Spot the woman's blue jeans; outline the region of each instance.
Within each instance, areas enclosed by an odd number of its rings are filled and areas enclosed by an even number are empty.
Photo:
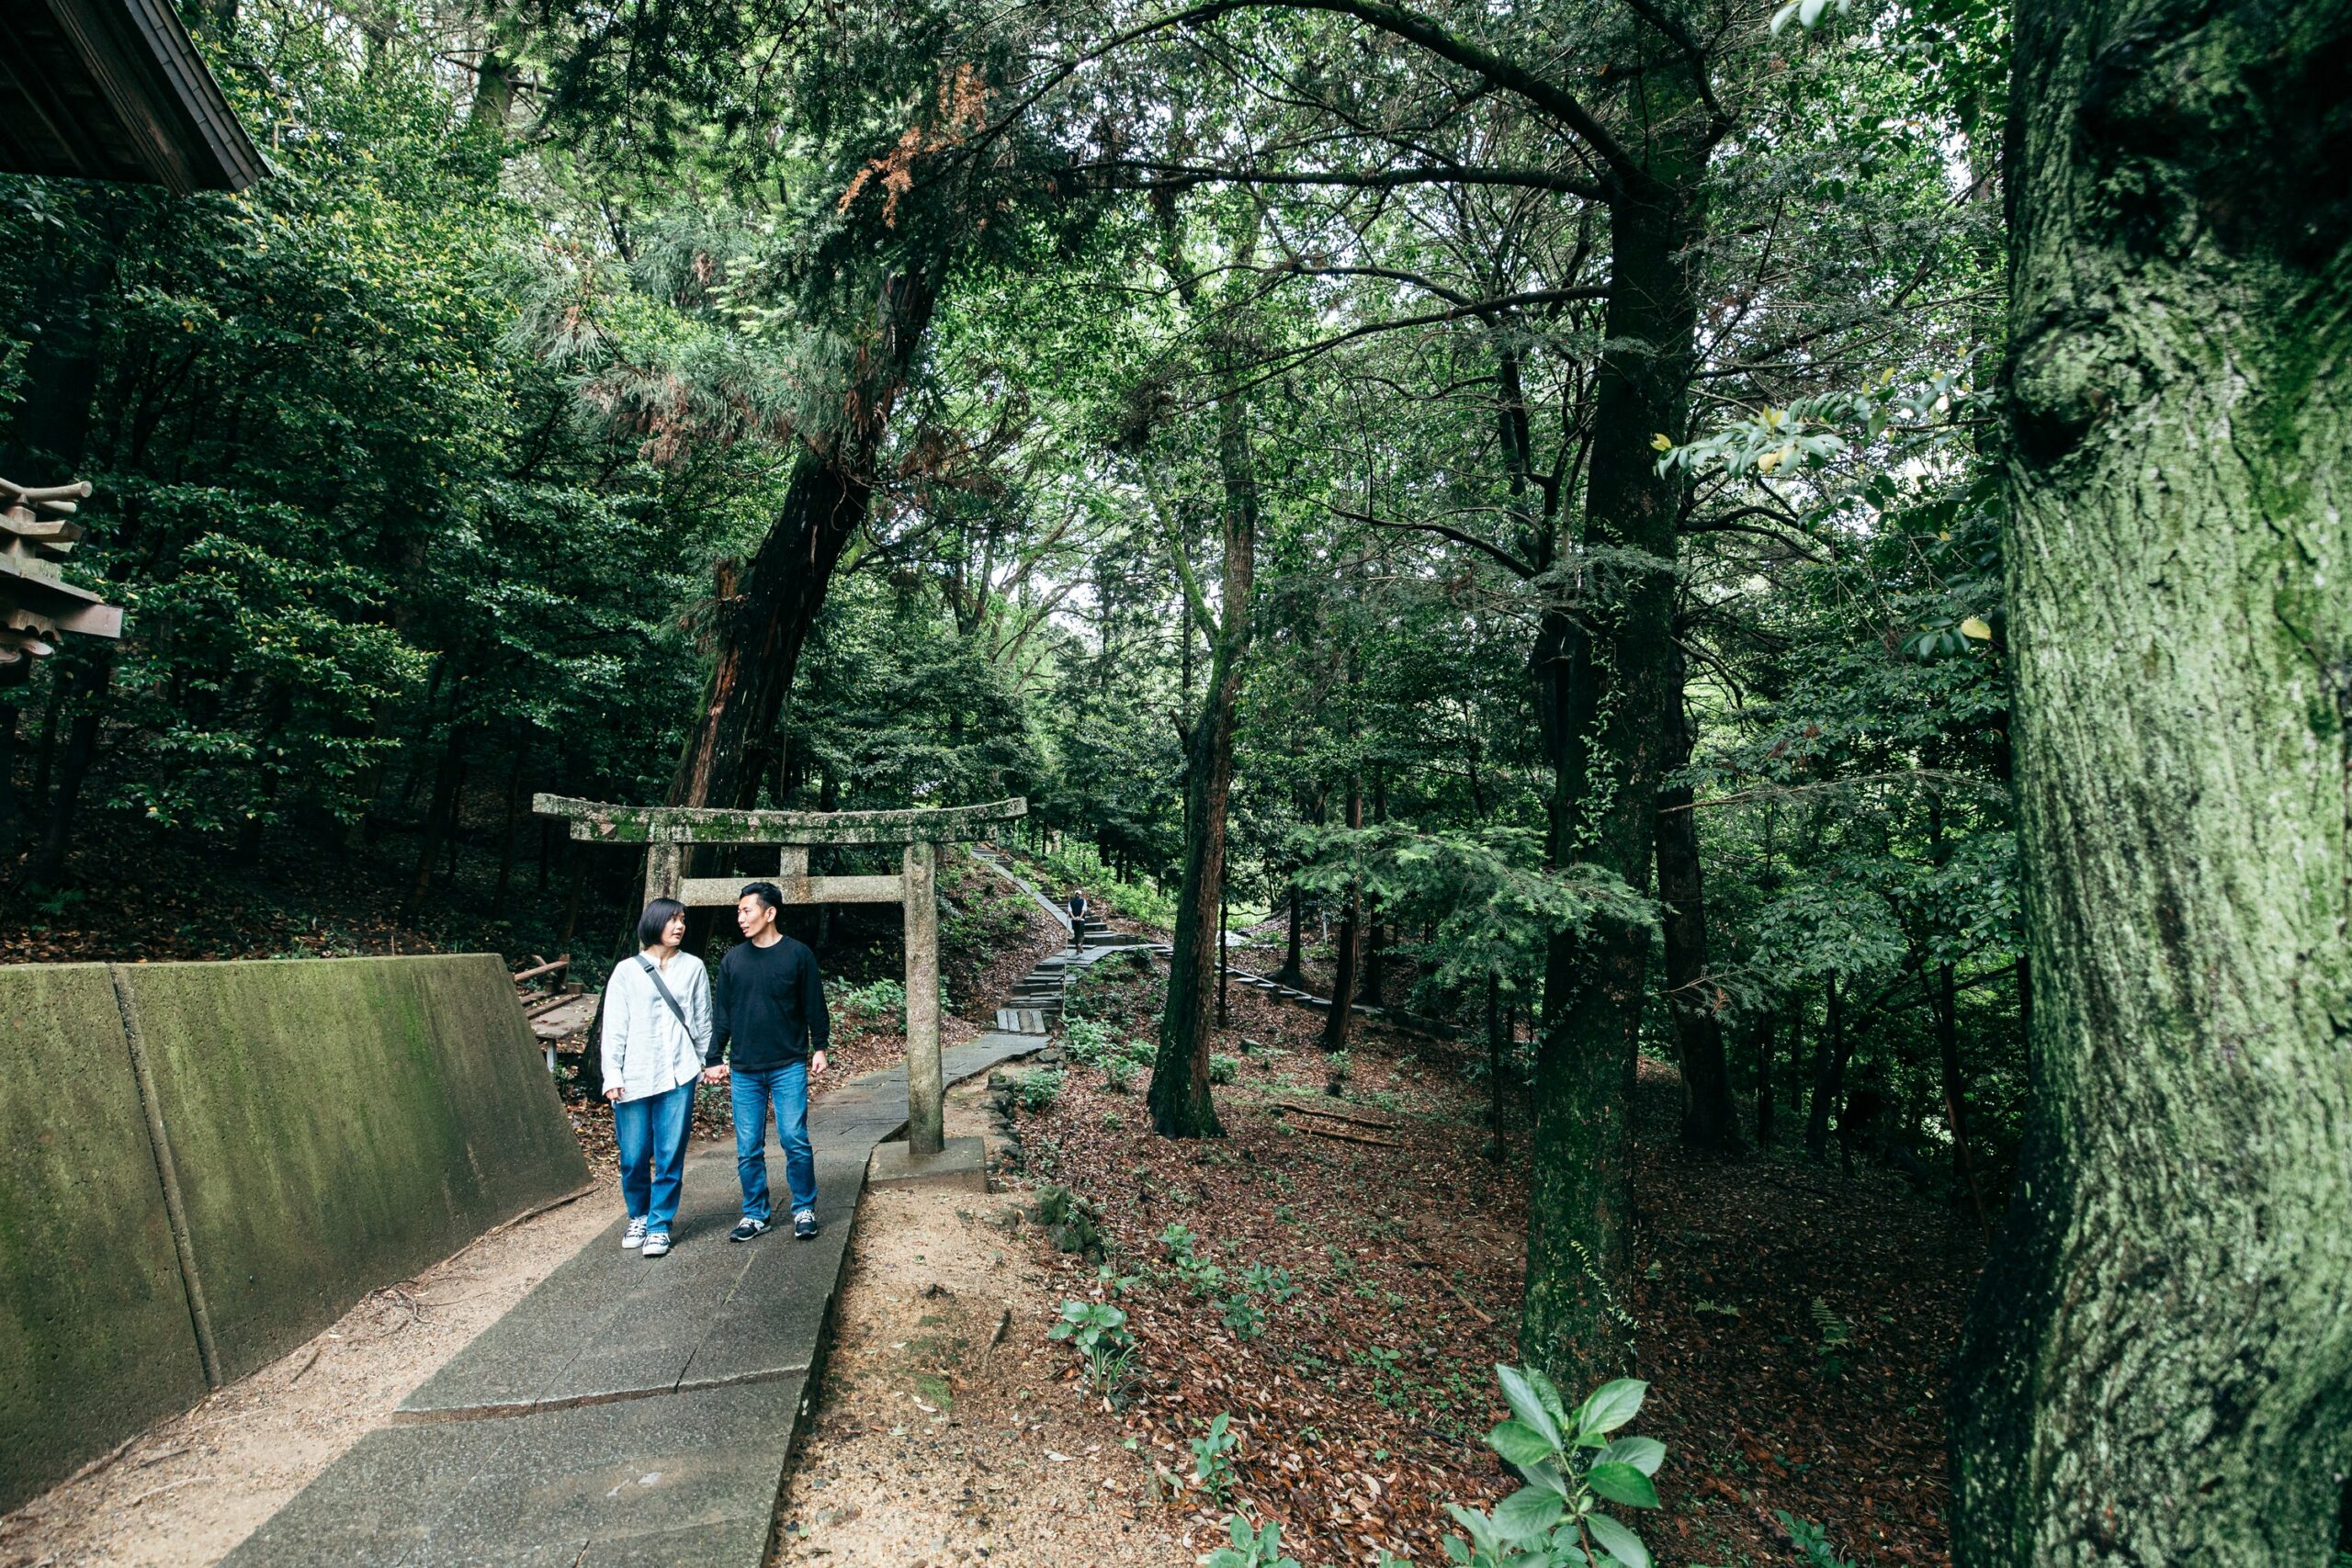
[[[628,1217],[646,1219],[649,1232],[667,1233],[677,1213],[681,1195],[685,1146],[695,1088],[692,1080],[667,1092],[614,1103],[614,1120],[622,1191]]]
[[[765,1223],[772,1213],[764,1146],[768,1111],[772,1103],[786,1159],[786,1175],[794,1213],[813,1209],[818,1199],[812,1149],[807,1128],[807,1063],[801,1061],[765,1070],[733,1069],[730,1076],[732,1109],[744,1216]]]

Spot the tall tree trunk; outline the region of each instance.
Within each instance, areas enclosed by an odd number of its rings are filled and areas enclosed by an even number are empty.
[[[1847,1043],[1842,1010],[1843,996],[1838,979],[1832,976],[1827,987],[1823,1030],[1816,1043],[1804,1144],[1809,1156],[1817,1162],[1826,1159],[1830,1115],[1838,1100],[1849,1049]]]
[[[1369,897],[1364,902],[1364,936],[1362,980],[1353,993],[1357,1000],[1374,1006],[1385,1004],[1385,965],[1379,903]],[[1372,822],[1386,822],[1385,772],[1377,762],[1373,766]]]
[[[1186,821],[1183,869],[1171,942],[1170,972],[1155,1066],[1147,1098],[1157,1131],[1168,1137],[1223,1136],[1210,1087],[1212,989],[1216,976],[1217,911],[1223,899],[1235,721],[1243,678],[1242,664],[1252,637],[1254,556],[1261,502],[1242,395],[1237,392],[1219,398],[1219,457],[1225,489],[1222,604],[1202,701],[1187,738]]]
[[[755,804],[761,780],[775,771],[773,750],[801,653],[842,553],[863,525],[871,502],[874,464],[895,399],[904,383],[936,302],[937,279],[932,267],[891,272],[880,288],[872,326],[861,349],[847,402],[858,412],[822,449],[804,449],[796,457],[784,501],[741,583],[722,573],[712,671],[665,797],[668,805],[747,809]],[[696,850],[693,874],[719,874],[722,851]],[[689,942],[698,950],[711,926],[710,910],[696,910],[689,924]]]
[[[1585,513],[1586,541],[1616,553],[1609,569],[1572,576],[1572,604],[1545,613],[1532,658],[1544,748],[1555,775],[1549,829],[1554,863],[1589,862],[1638,888],[1647,885],[1655,841],[1657,797],[1671,750],[1673,570],[1680,484],[1657,471],[1653,435],[1680,439],[1698,319],[1690,265],[1700,226],[1704,150],[1661,133],[1649,141],[1650,176],[1611,202],[1612,280],[1595,401]],[[1629,1086],[1646,989],[1649,931],[1635,923],[1599,921],[1556,937],[1549,946],[1533,1104],[1535,1123],[1520,1354],[1564,1388],[1587,1386],[1627,1368],[1632,1210]],[[1658,74],[1662,94],[1677,73],[1668,67]]]
[[[1498,1164],[1503,1157],[1503,1111],[1504,1102],[1503,1072],[1505,1056],[1504,1015],[1500,1001],[1499,981],[1490,974],[1487,981],[1486,1021],[1488,1054],[1490,1157]]]
[[[1707,975],[1708,953],[1701,861],[1692,789],[1680,783],[1663,793],[1657,819],[1657,890],[1663,909],[1663,943],[1669,1012],[1674,1023],[1679,1056],[1682,1095],[1681,1140],[1687,1148],[1720,1153],[1736,1152],[1740,1146],[1738,1123],[1717,1005],[1717,989]],[[1686,664],[1678,649],[1673,657],[1672,745],[1668,765],[1670,772],[1688,766],[1694,739],[1681,693]]]
[[[12,859],[33,830],[33,822],[16,786],[16,773],[21,711],[14,702],[0,703],[0,863]]]
[[[1356,987],[1363,902],[1360,885],[1351,885],[1335,945],[1335,972],[1320,1041],[1321,1047],[1327,1054],[1346,1049],[1351,1039],[1352,1014],[1351,1002]],[[1358,782],[1351,777],[1346,799],[1345,824],[1351,829],[1360,829],[1363,822],[1363,797]]]
[[[1768,1014],[1758,1021],[1755,1038],[1756,1108],[1756,1141],[1759,1149],[1770,1147],[1773,1143],[1775,1112],[1773,1080],[1773,1058],[1778,1020]],[[1792,1019],[1790,1026],[1792,1032],[1802,1027],[1800,1014]]]
[[[2012,133],[2007,597],[2032,1011],[2031,1099],[2015,1196],[1963,1338],[1955,1409],[1954,1554],[1958,1564],[2323,1564],[2337,1541],[2352,1450],[2352,4],[2057,4],[2018,10]]]
[[[1272,977],[1276,983],[1295,988],[1303,986],[1306,978],[1303,967],[1302,928],[1303,895],[1295,882],[1287,890],[1287,907],[1288,914],[1285,955],[1282,965]]]
[[[113,673],[113,653],[109,648],[93,658],[89,670],[77,683],[82,694],[58,768],[54,796],[50,803],[46,830],[28,869],[28,879],[36,886],[51,886],[62,884],[81,793],[96,753]]]
[[[435,769],[435,789],[427,808],[415,869],[399,913],[402,920],[414,919],[431,885],[435,863],[449,823],[455,814],[459,782],[462,776],[465,732],[461,726],[452,723]]]
[[[1253,583],[1261,497],[1243,393],[1227,387],[1217,399],[1217,456],[1223,488],[1221,592],[1201,702],[1186,735],[1183,863],[1171,944],[1170,970],[1154,1067],[1147,1096],[1155,1128],[1164,1137],[1223,1136],[1211,1092],[1212,1000],[1218,962],[1217,914],[1224,897],[1234,731],[1245,658],[1254,633]],[[1165,265],[1189,310],[1199,310],[1198,287],[1182,257],[1173,208],[1164,214]],[[1187,587],[1183,645],[1190,649],[1194,618],[1208,619],[1208,607],[1193,586],[1182,536],[1170,541]],[[1236,249],[1246,269],[1256,250],[1256,221],[1250,220]],[[1219,373],[1230,380],[1233,366],[1220,363]]]
[[[503,918],[509,887],[514,859],[514,840],[523,791],[525,751],[518,748],[512,765],[501,831],[499,865],[490,908],[491,919]]]

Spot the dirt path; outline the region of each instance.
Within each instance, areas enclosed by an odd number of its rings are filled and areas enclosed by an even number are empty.
[[[389,1414],[402,1398],[610,1222],[619,1203],[607,1175],[584,1197],[490,1235],[415,1279],[368,1297],[325,1332],[283,1359],[216,1393],[182,1416],[161,1423],[111,1456],[0,1520],[0,1568],[68,1568],[102,1562],[111,1568],[203,1568],[215,1562]]]
[[[1023,1193],[879,1188],[865,1194],[819,1406],[785,1491],[783,1545],[771,1562],[944,1568],[964,1563],[1050,1568],[1189,1564],[1205,1543],[1187,1540],[1186,1520],[1152,1502],[1152,1464],[1124,1448],[1065,1374],[1070,1355],[1044,1337],[1058,1298],[1007,1224]],[[949,1095],[946,1129],[951,1136],[987,1133],[982,1085],[972,1084]]]

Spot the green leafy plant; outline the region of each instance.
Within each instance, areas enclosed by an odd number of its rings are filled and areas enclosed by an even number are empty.
[[[1469,1535],[1447,1539],[1444,1551],[1460,1568],[1555,1568],[1565,1564],[1650,1568],[1652,1557],[1635,1532],[1600,1508],[1604,1503],[1642,1509],[1660,1506],[1652,1479],[1667,1454],[1663,1445],[1649,1438],[1609,1436],[1634,1419],[1646,1396],[1647,1383],[1625,1378],[1601,1385],[1571,1413],[1551,1382],[1539,1370],[1498,1366],[1497,1374],[1513,1416],[1494,1428],[1487,1441],[1528,1483],[1488,1514],[1451,1504],[1448,1510]]]
[[[1270,1521],[1255,1531],[1239,1514],[1229,1515],[1226,1522],[1229,1543],[1199,1558],[1201,1568],[1301,1568],[1296,1560],[1281,1552],[1279,1523]]]
[[[1226,1506],[1237,1477],[1230,1455],[1238,1441],[1230,1429],[1230,1414],[1221,1413],[1213,1418],[1204,1435],[1188,1442],[1193,1458],[1195,1484],[1209,1495],[1217,1506]]]
[[[1858,1568],[1857,1564],[1838,1554],[1831,1545],[1821,1529],[1783,1510],[1775,1510],[1775,1517],[1808,1568]],[[2352,1554],[2339,1554],[2338,1564],[2341,1568],[2346,1557]]]
[[[1093,1065],[1115,1055],[1110,1032],[1102,1024],[1087,1018],[1071,1018],[1067,1022],[1063,1049],[1068,1059],[1080,1065]]]
[[[1039,1189],[1036,1211],[1037,1223],[1047,1228],[1058,1251],[1084,1255],[1099,1254],[1102,1247],[1098,1212],[1089,1201],[1057,1184]]]
[[[1329,1053],[1326,1058],[1328,1084],[1335,1093],[1349,1081],[1351,1070],[1351,1053],[1346,1050]]]
[[[1124,1310],[1107,1303],[1089,1303],[1068,1298],[1062,1304],[1058,1319],[1048,1331],[1048,1338],[1070,1342],[1080,1356],[1083,1374],[1089,1386],[1097,1393],[1110,1395],[1125,1382],[1136,1349],[1131,1336],[1125,1331],[1126,1315]]]
[[[1017,1080],[1016,1089],[1021,1108],[1033,1113],[1042,1113],[1054,1106],[1064,1081],[1064,1073],[1055,1069],[1038,1069],[1026,1074]]]
[[[1238,1062],[1235,1056],[1224,1054],[1213,1054],[1210,1059],[1209,1077],[1212,1085],[1228,1085],[1234,1082],[1238,1075]]]
[[[1246,1293],[1238,1293],[1223,1299],[1222,1320],[1226,1327],[1244,1342],[1259,1338],[1265,1332],[1266,1319],[1263,1310]]]
[[[1106,1055],[1100,1059],[1105,1090],[1122,1094],[1128,1092],[1135,1065],[1125,1056]]]
[[[1245,1289],[1261,1295],[1271,1296],[1277,1303],[1287,1302],[1300,1293],[1300,1287],[1295,1284],[1286,1269],[1260,1263],[1252,1263],[1245,1269],[1242,1281]]]

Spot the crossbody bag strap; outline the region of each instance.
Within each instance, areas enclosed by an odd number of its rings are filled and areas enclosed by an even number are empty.
[[[661,996],[691,1039],[692,1030],[681,1005],[665,983],[657,966],[649,959],[639,953],[637,961],[651,980]]]

